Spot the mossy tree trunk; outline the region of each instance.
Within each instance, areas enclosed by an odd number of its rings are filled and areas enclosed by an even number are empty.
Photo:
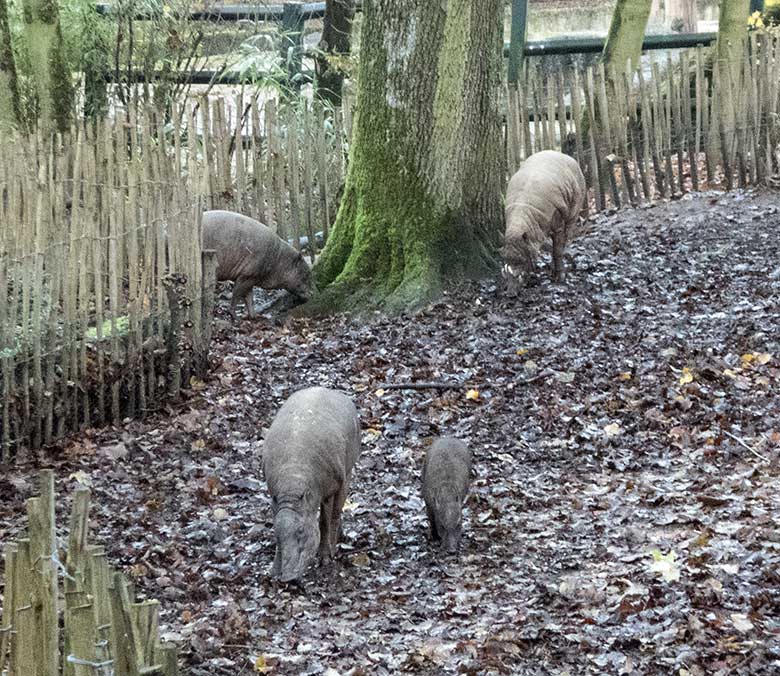
[[[73,86],[70,68],[66,60],[62,34],[59,19],[57,0],[24,0],[25,36],[37,99],[39,124],[46,130],[66,131],[69,127],[73,108]]]
[[[602,55],[602,59],[606,66],[612,65],[622,70],[629,60],[634,67],[638,67],[641,55],[641,49],[652,4],[652,0],[618,0],[611,21],[610,26]]]
[[[326,6],[320,47],[323,53],[316,59],[317,91],[319,96],[335,105],[340,105],[342,94],[342,86],[344,78],[344,71],[339,61],[348,57],[351,45],[351,31],[354,12],[353,0],[326,0]]]
[[[750,12],[750,0],[721,0],[717,42],[717,57],[722,71],[725,66],[730,66],[732,70],[739,71],[739,65],[744,56],[743,49],[747,31],[747,22]]]
[[[425,0],[365,0],[364,4],[356,114],[348,175],[336,224],[315,271],[315,279],[323,293],[312,304],[313,311],[379,306],[392,311],[415,306],[435,296],[446,282],[465,276],[478,277],[492,269],[503,225],[503,158],[498,101],[500,88],[503,0],[451,0],[444,2]]]
[[[12,49],[8,18],[8,8],[6,0],[0,0],[0,129],[5,129],[17,126],[21,119],[17,78],[16,66]]]
[[[721,0],[717,42],[715,51],[720,80],[721,91],[729,91],[729,88],[738,88],[742,67],[742,62],[745,57],[745,42],[747,35],[747,22],[750,12],[750,0]],[[724,133],[721,137],[726,146],[720,149],[723,154],[731,163],[735,150],[736,110],[734,96],[720,96],[720,111]]]

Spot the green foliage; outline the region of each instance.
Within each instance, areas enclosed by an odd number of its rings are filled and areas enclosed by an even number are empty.
[[[97,63],[108,63],[114,32],[110,22],[101,17],[95,10],[95,3],[91,0],[61,0],[60,22],[67,61],[72,66],[73,70],[82,71]]]
[[[11,48],[10,33],[8,21],[7,4],[6,0],[0,0],[0,85],[3,89],[0,93],[0,124],[12,127],[17,125],[21,116],[18,88],[18,81],[15,62]]]
[[[112,337],[113,327],[116,326],[116,331],[118,336],[126,335],[129,329],[129,317],[125,316],[121,316],[113,320],[105,320],[101,325],[101,335],[103,339]],[[97,326],[92,326],[87,329],[85,336],[87,340],[93,342],[98,340],[98,335]]]
[[[92,0],[7,0],[13,60],[18,74],[16,107],[25,126],[32,127],[37,119],[51,109],[61,129],[76,111],[74,97],[68,91],[74,73],[83,75],[84,95],[80,113],[87,117],[101,116],[108,107],[108,80],[114,83],[113,90],[122,103],[137,98],[170,112],[172,103],[185,97],[190,87],[189,83],[177,81],[181,72],[204,70],[235,74],[252,87],[275,90],[284,98],[295,98],[302,83],[302,75],[292,65],[293,51],[280,55],[278,45],[286,36],[277,28],[269,30],[269,24],[218,24],[189,20],[192,10],[203,6],[196,0],[124,0],[114,4],[107,15],[99,15]],[[36,84],[37,49],[30,49],[24,21],[54,15],[59,13],[57,46],[50,54],[49,70],[55,81],[51,99],[61,104],[56,107],[40,99]],[[353,54],[348,57],[330,57],[333,66],[353,80],[356,74],[358,44],[356,38]],[[206,31],[215,33],[204,49]],[[135,84],[139,73],[145,83]],[[215,51],[214,36],[220,44]],[[145,20],[135,20],[141,14]]]
[[[250,82],[259,87],[268,87],[286,92],[287,69],[276,51],[268,51],[267,46],[267,35],[257,35],[251,37],[240,45],[236,59],[229,67],[231,71],[237,72],[242,79]]]

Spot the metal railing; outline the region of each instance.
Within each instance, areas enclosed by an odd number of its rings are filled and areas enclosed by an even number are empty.
[[[288,77],[298,83],[311,81],[312,73],[303,69],[303,59],[306,54],[303,39],[306,21],[323,18],[325,14],[325,2],[312,3],[291,3],[271,5],[227,5],[190,12],[189,19],[196,21],[223,22],[256,21],[281,23],[281,29],[284,39],[281,49],[283,60],[287,63]],[[600,53],[604,49],[605,38],[564,38],[530,41],[525,41],[527,12],[527,0],[514,0],[511,39],[504,46],[504,56],[509,58],[509,82],[516,81],[520,60],[518,54],[528,57],[539,57],[557,55]],[[717,33],[674,34],[646,35],[642,47],[643,51],[673,49],[683,49],[714,43]],[[170,81],[198,84],[209,84],[216,81],[230,85],[251,81],[251,77],[224,70],[203,70],[195,72],[166,73],[165,77]],[[133,18],[140,21],[153,19],[162,15],[162,5],[160,11],[135,14]],[[99,14],[107,16],[114,12],[114,7],[106,3],[98,3],[96,7]],[[140,72],[133,75],[137,82],[143,82],[147,76]],[[360,11],[362,3],[357,1],[356,10]],[[763,4],[763,0],[752,0]],[[522,44],[522,52],[517,48]]]

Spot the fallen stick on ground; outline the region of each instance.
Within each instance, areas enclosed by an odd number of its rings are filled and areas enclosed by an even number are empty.
[[[397,383],[386,383],[379,385],[378,389],[389,390],[400,390],[404,389],[413,390],[440,389],[457,389],[469,387],[466,383],[449,382],[443,381],[441,382],[419,382]],[[551,371],[545,370],[537,375],[530,378],[519,380],[518,384],[522,385],[531,384],[543,379],[551,375]]]
[[[419,382],[417,383],[387,383],[379,385],[379,389],[407,389],[414,390],[437,389],[459,389],[466,386],[464,384],[452,382]]]
[[[763,455],[749,445],[743,440],[735,435],[725,430],[722,430],[723,434],[734,440],[761,460],[766,463],[770,462],[769,458]]]

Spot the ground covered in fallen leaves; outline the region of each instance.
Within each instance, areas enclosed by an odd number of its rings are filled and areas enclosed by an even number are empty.
[[[464,287],[412,316],[318,321],[270,317],[232,327],[221,310],[212,379],[194,386],[183,403],[117,429],[91,431],[53,451],[60,492],[66,495],[80,480],[92,486],[95,502],[90,539],[107,547],[111,561],[131,574],[141,595],[161,599],[164,635],[181,646],[185,675],[253,674],[777,674],[780,670],[780,212],[777,192],[706,195],[597,218],[571,251],[575,266],[563,287],[550,284],[545,261],[536,284],[517,300],[500,298],[491,284]],[[334,570],[307,578],[302,588],[282,585],[268,578],[274,547],[270,507],[261,470],[264,431],[286,396],[314,383],[342,389],[355,397],[362,418],[363,445],[344,519],[345,538]],[[457,434],[475,450],[475,477],[465,512],[465,535],[460,557],[441,556],[427,544],[419,474],[426,445],[435,434]],[[0,479],[1,540],[23,527],[23,500],[35,492],[34,468],[25,467]],[[451,389],[394,390],[386,384],[446,382]]]

